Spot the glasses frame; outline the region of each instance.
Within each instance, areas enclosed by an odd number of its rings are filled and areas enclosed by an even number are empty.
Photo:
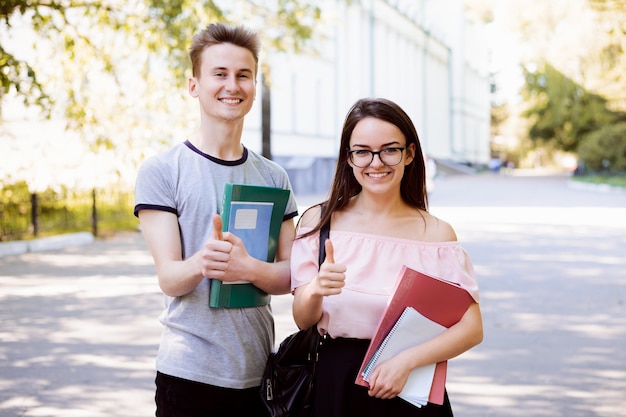
[[[377,155],[382,164],[390,167],[399,165],[402,161],[402,152],[406,150],[407,146],[401,147],[390,147],[375,151],[370,150],[366,149],[348,150],[348,158],[352,164],[359,168],[365,168],[371,165],[374,160],[374,157]],[[400,150],[400,158],[398,162],[394,164],[387,164],[381,156],[382,153],[389,150]],[[357,152],[369,152],[371,157],[369,163],[363,166],[355,164],[353,154]]]

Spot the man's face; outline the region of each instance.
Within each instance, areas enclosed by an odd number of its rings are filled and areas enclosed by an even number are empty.
[[[202,52],[201,59],[200,74],[189,79],[189,93],[194,97],[199,99],[204,117],[229,121],[241,120],[250,110],[253,104],[256,92],[256,63],[251,52],[245,48],[228,43],[223,43],[208,47]]]

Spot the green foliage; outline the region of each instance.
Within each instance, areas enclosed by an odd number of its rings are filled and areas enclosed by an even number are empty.
[[[109,234],[117,231],[136,230],[138,226],[138,220],[133,214],[133,192],[114,189],[98,190],[94,197],[93,191],[76,191],[63,187],[59,190],[49,189],[37,195],[37,216],[38,232],[36,237],[32,220],[32,196],[25,181],[19,183],[3,185],[0,191],[0,241],[28,239],[66,233],[84,231],[93,231],[93,208],[95,196],[97,232],[99,236]]]
[[[22,98],[25,106],[37,105],[49,113],[51,106],[51,102],[50,98],[45,92],[43,87],[38,81],[34,70],[28,63],[16,59],[15,56],[9,53],[0,44],[0,98],[14,88]]]
[[[523,68],[526,81],[523,93],[530,107],[522,114],[531,120],[531,126],[529,130],[529,137],[538,145],[547,145],[553,148],[569,152],[576,151],[583,137],[588,134],[606,125],[614,122],[619,115],[609,110],[605,99],[584,89],[581,85],[576,83],[548,63],[544,63],[535,68],[531,69],[527,66]]]
[[[262,70],[268,67],[272,51],[302,51],[310,42],[321,16],[321,11],[314,0],[139,0],[128,2],[124,0],[0,0],[0,104],[13,104],[15,96],[35,111],[28,111],[28,118],[44,115],[64,122],[68,135],[80,139],[92,155],[116,153],[114,164],[93,164],[98,171],[94,178],[129,179],[125,173],[137,166],[145,157],[184,134],[197,123],[197,111],[185,88],[190,71],[188,50],[193,34],[210,23],[221,21],[233,24],[243,24],[258,31],[262,44]],[[26,163],[11,175],[17,179],[30,178]],[[42,186],[59,186],[51,175],[49,184],[44,177]],[[18,46],[29,52],[22,54]]]
[[[93,176],[79,178],[87,188],[101,183],[101,178],[111,181],[129,179],[128,173],[149,155],[184,134],[197,123],[197,111],[185,88],[189,71],[188,50],[193,34],[210,23],[221,21],[233,24],[243,24],[258,31],[262,42],[262,70],[268,67],[272,51],[301,51],[308,44],[321,17],[321,11],[314,0],[138,0],[130,2],[123,0],[0,0],[0,104],[13,105],[15,97],[34,110],[27,113],[29,118],[41,115],[63,121],[70,137],[80,139],[86,146],[80,148],[87,158],[115,153],[115,160],[108,164],[95,162],[93,166]],[[26,155],[24,163],[11,173],[11,178],[32,180]],[[48,178],[39,178],[40,187],[58,187],[59,178],[53,175]],[[262,139],[269,144],[269,136]]]
[[[491,132],[492,136],[499,135],[502,129],[502,126],[510,115],[510,111],[508,103],[501,104],[492,104],[491,109],[491,113],[490,117],[491,121]]]
[[[128,231],[137,230],[139,223],[138,218],[134,216],[133,212],[134,208],[134,192],[131,190],[121,190],[112,188],[98,190],[96,198],[98,225],[98,235],[100,236],[109,234],[118,231]]]
[[[598,26],[604,33],[596,49],[598,53],[598,59],[600,64],[602,83],[598,83],[598,92],[605,96],[613,109],[626,112],[626,76],[623,71],[626,66],[626,3],[622,0],[587,0],[597,16]]]
[[[587,135],[581,144],[578,150],[578,154],[586,169],[598,172],[603,171],[622,172],[626,172],[626,122],[623,122],[605,126]]]
[[[19,183],[3,186],[0,190],[0,241],[21,239],[29,233],[33,233],[30,228],[31,222],[31,206],[30,193],[26,182],[19,182]]]
[[[624,72],[626,65],[626,2],[613,0],[589,0],[581,4],[582,8],[572,8],[566,0],[550,2],[538,0],[530,3],[525,19],[522,15],[518,32],[528,44],[527,62],[523,70],[527,82],[522,91],[526,112],[522,115],[528,118],[528,136],[534,147],[578,153],[589,134],[626,120],[626,76]],[[590,142],[585,145],[586,158],[598,159],[596,146]]]
[[[12,27],[12,17],[16,15],[29,20],[32,28],[42,37],[51,36],[60,36],[66,26],[71,25],[70,15],[79,13],[85,16],[93,15],[109,9],[100,1],[71,1],[65,2],[21,0],[0,0],[0,23],[6,31],[10,31]],[[22,98],[26,106],[39,106],[49,117],[53,104],[49,93],[38,80],[37,72],[29,62],[16,58],[14,54],[7,51],[4,44],[0,42],[0,81],[1,85],[0,98],[14,89],[17,95]],[[74,39],[66,39],[66,47],[70,54],[75,46]],[[80,37],[80,33],[74,35]]]
[[[100,68],[115,78],[120,62],[107,52],[112,38],[123,36],[123,46],[146,52],[152,57],[167,62],[172,75],[180,85],[184,85],[188,48],[192,35],[199,29],[214,21],[257,23],[251,27],[264,28],[260,31],[265,46],[280,51],[300,51],[313,35],[315,26],[321,17],[321,11],[314,1],[294,0],[277,0],[262,2],[240,0],[227,2],[221,7],[212,0],[141,0],[129,3],[122,0],[69,0],[62,2],[23,0],[0,0],[0,26],[10,33],[12,17],[20,15],[20,24],[25,20],[39,36],[49,39],[59,39],[68,57],[59,56],[54,65],[70,68],[81,68],[94,64],[80,61],[80,56],[88,55],[90,59],[100,61]],[[12,89],[23,99],[26,105],[38,105],[48,112],[51,108],[50,94],[42,84],[37,81],[37,72],[30,63],[18,59],[6,51],[4,41],[0,41],[0,80],[1,84],[0,99]],[[97,119],[88,120],[89,109],[79,111],[76,107],[88,107],[87,100],[80,95],[85,93],[81,84],[69,88],[66,115],[73,123],[73,128],[99,123]]]

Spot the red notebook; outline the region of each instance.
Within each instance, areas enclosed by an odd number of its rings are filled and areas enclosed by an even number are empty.
[[[356,384],[368,387],[369,385],[362,377],[363,370],[407,306],[412,307],[425,317],[446,327],[450,327],[459,321],[473,301],[472,295],[458,284],[424,274],[404,265],[396,281],[396,285],[384,314],[370,343],[356,380]],[[436,404],[443,404],[447,367],[447,361],[437,363],[430,395],[429,401]]]

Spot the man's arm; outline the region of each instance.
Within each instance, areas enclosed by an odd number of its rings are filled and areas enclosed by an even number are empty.
[[[293,220],[284,221],[281,227],[276,257],[276,262],[270,263],[257,260],[248,254],[241,240],[232,233],[221,233],[221,219],[219,215],[213,215],[213,231],[203,248],[183,261],[179,228],[176,216],[168,212],[153,210],[141,210],[139,214],[141,228],[156,265],[160,288],[168,296],[181,296],[193,291],[203,278],[207,277],[230,281],[246,280],[269,294],[283,294],[290,291],[290,267],[289,263],[295,230]]]
[[[155,262],[160,289],[168,296],[180,296],[191,292],[203,280],[201,259],[197,254],[185,260],[182,259],[182,251],[179,227],[176,215],[170,212],[155,210],[141,210],[138,214],[143,235]]]

